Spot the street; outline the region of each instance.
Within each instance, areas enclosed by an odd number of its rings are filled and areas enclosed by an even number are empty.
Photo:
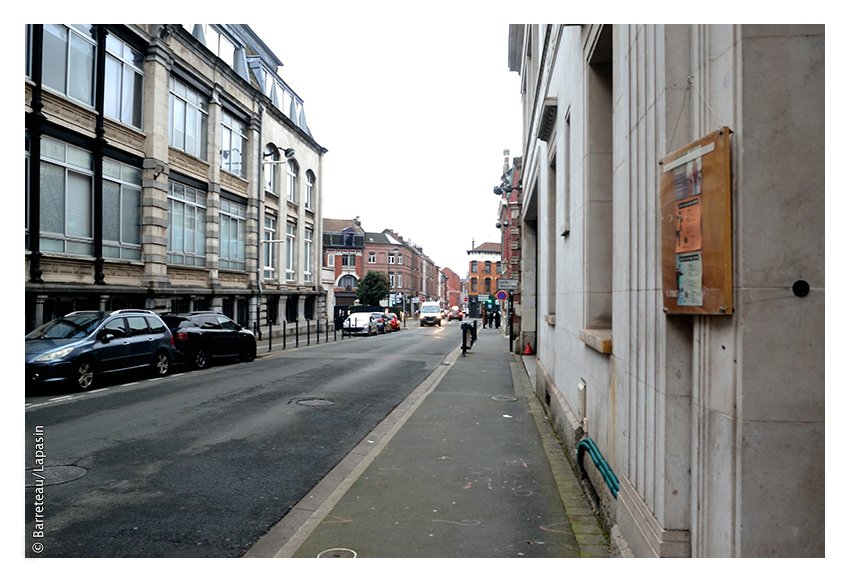
[[[409,320],[407,330],[375,337],[326,340],[323,332],[320,342],[281,349],[279,339],[274,352],[258,341],[258,358],[251,363],[227,362],[196,372],[179,365],[165,378],[108,377],[93,390],[26,397],[26,556],[31,557],[236,557],[243,555],[414,389],[422,382],[460,342],[460,325],[456,322],[440,327],[421,327]]]

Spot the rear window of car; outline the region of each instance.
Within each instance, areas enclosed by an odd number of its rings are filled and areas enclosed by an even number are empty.
[[[160,319],[153,317],[146,316],[145,319],[146,319],[151,332],[152,333],[162,333],[165,331],[166,327]]]

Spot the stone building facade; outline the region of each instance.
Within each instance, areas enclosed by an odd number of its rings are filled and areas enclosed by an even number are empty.
[[[26,201],[25,300],[27,330],[76,309],[146,308],[161,312],[211,309],[223,312],[244,326],[266,329],[270,320],[279,334],[282,323],[324,317],[325,301],[321,285],[321,240],[322,160],[326,150],[315,141],[306,123],[303,102],[276,72],[282,63],[247,25],[27,25],[25,91],[26,143]]]
[[[522,326],[536,353],[536,390],[580,475],[585,475],[617,553],[642,557],[823,557],[825,552],[825,141],[825,46],[823,25],[510,25],[508,66],[519,74],[523,104],[522,237]],[[661,195],[662,159],[706,136],[724,135],[729,144],[728,226],[730,302],[716,313],[686,314],[665,307],[670,296],[682,307],[685,287],[666,292]],[[593,450],[611,467],[606,480],[587,453]],[[713,155],[701,149],[696,157]]]

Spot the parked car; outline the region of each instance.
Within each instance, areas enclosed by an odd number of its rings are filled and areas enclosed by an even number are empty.
[[[385,334],[390,332],[391,330],[388,323],[386,314],[379,312],[373,312],[371,315],[375,318],[376,324],[377,322],[378,333]]]
[[[257,349],[255,336],[251,331],[242,327],[223,314],[210,311],[199,311],[183,314],[169,314],[161,317],[172,332],[178,361],[185,362],[197,369],[206,368],[216,359],[237,357],[244,362],[252,361],[256,356]]]
[[[420,311],[420,327],[426,325],[434,325],[441,326],[442,318],[440,305],[436,302],[426,302],[422,304]]]
[[[448,317],[449,320],[458,319],[456,320],[462,321],[463,317],[463,312],[460,311],[458,307],[453,307],[450,311]]]
[[[378,333],[376,320],[372,314],[363,312],[351,313],[343,322],[343,331],[349,334],[360,335],[366,335],[370,336]]]
[[[392,331],[396,331],[400,330],[400,322],[396,314],[392,313],[388,313],[384,315],[386,315],[389,321],[390,329]]]
[[[147,368],[160,377],[166,375],[174,358],[173,338],[169,329],[158,315],[149,310],[119,310],[108,313],[93,311],[74,312],[46,323],[25,336],[25,364],[27,384],[36,385],[70,382],[76,387],[85,390],[90,389],[101,374],[127,370]]]

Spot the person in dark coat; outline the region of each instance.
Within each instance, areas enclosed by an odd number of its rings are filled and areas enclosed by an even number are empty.
[[[482,310],[482,328],[485,328],[487,325],[488,315],[486,307]]]
[[[495,327],[498,329],[500,327],[501,317],[500,311],[498,308],[495,313]]]

